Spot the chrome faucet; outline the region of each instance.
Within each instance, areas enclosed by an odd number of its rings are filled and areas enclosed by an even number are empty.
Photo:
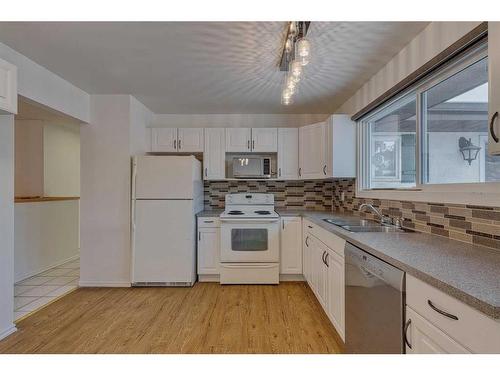
[[[362,212],[365,208],[374,213],[379,219],[381,224],[392,224],[391,218],[387,216],[384,215],[372,205],[364,203],[359,206],[358,211]]]

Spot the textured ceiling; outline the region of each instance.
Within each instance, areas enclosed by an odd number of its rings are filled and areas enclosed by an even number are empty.
[[[352,95],[361,85],[384,65],[428,23],[422,22],[312,22],[309,34],[312,45],[312,60],[305,70],[305,74],[294,104],[288,107],[279,104],[283,76],[278,67],[286,26],[285,22],[224,22],[98,23],[31,23],[0,23],[0,41],[6,44],[91,94],[132,94],[156,113],[330,113]]]

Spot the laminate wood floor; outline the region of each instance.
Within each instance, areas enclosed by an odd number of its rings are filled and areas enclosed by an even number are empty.
[[[80,288],[23,320],[18,323],[18,331],[0,342],[0,353],[339,353],[343,351],[342,342],[307,284],[303,282],[283,282],[279,286],[257,285],[234,285],[222,286],[216,283],[197,283],[193,288]]]

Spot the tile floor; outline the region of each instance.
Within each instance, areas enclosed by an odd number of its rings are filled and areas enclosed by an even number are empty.
[[[77,288],[80,271],[80,263],[79,258],[58,266],[27,279],[21,281],[15,284],[14,289],[14,319],[18,320],[28,314],[51,302],[61,296]]]

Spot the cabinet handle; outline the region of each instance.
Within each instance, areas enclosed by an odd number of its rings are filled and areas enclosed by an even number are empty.
[[[174,149],[176,149],[176,146],[177,142],[178,141],[174,140]]]
[[[252,140],[252,150],[256,149],[255,148],[255,140]]]
[[[247,147],[249,151],[250,149],[250,140],[247,141]]]
[[[211,220],[205,220],[204,223],[212,223],[215,221]]]
[[[314,226],[307,225],[308,228],[312,229],[313,227]]]
[[[306,236],[305,243],[307,247],[309,247],[308,240],[308,238],[310,237]]]
[[[323,264],[325,264],[326,266],[325,259],[326,252],[324,251],[322,255],[322,260]]]
[[[178,148],[180,151],[181,147],[181,141],[179,138],[178,143]]]
[[[428,299],[428,305],[434,310],[440,314],[441,314],[451,319],[455,320],[459,320],[459,318],[458,317],[454,315],[444,311],[438,308],[433,304],[431,300]]]
[[[284,231],[285,227],[285,223],[283,219],[282,221],[282,228]]]
[[[199,232],[198,239],[200,242],[201,240],[201,232]]]
[[[499,138],[498,137],[495,133],[494,127],[495,121],[498,116],[499,112],[495,112],[492,117],[490,123],[490,132],[491,136],[495,143],[497,143],[499,142]]]
[[[325,264],[329,269],[329,265],[328,261],[329,257],[329,253],[327,252],[326,251],[325,260]]]
[[[301,177],[301,168],[299,168],[298,173],[299,177]]]
[[[278,173],[279,177],[281,177],[281,168],[279,168]]]
[[[323,170],[324,175],[327,175],[326,169],[327,167],[328,166],[324,165]]]
[[[206,169],[205,167],[205,177],[208,177],[207,167]]]
[[[409,342],[407,336],[407,332],[409,327],[411,323],[411,319],[407,319],[409,320],[405,323],[403,335],[404,341],[409,348],[412,349],[412,345]]]

